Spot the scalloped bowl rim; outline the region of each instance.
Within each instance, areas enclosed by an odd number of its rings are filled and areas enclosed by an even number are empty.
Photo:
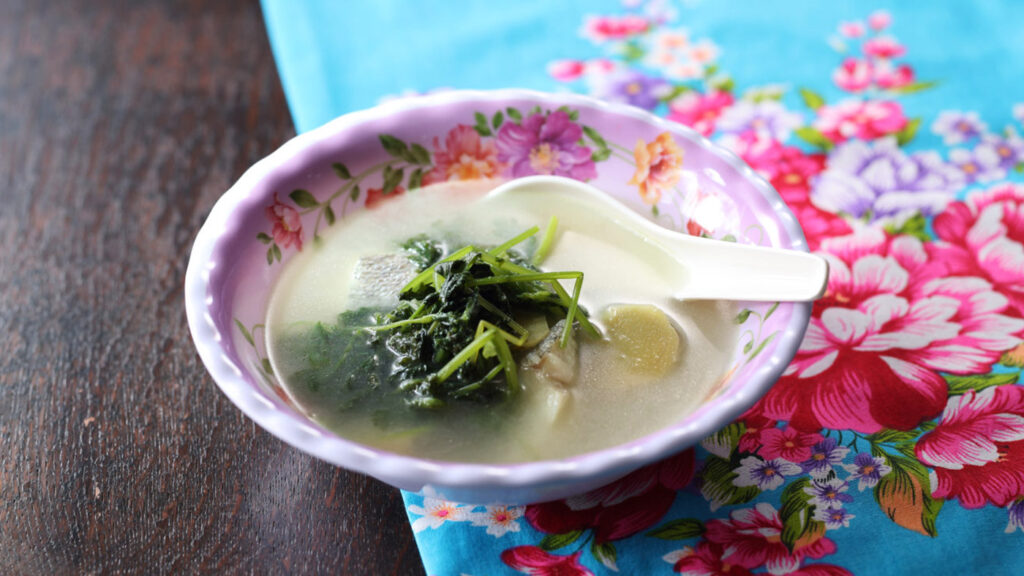
[[[601,101],[588,96],[515,89],[484,91],[451,91],[400,99],[338,117],[319,128],[297,135],[248,169],[216,203],[195,239],[185,276],[185,304],[189,328],[201,359],[221,391],[254,422],[291,446],[333,464],[364,473],[393,484],[419,490],[427,486],[458,489],[517,488],[561,482],[570,483],[635,469],[691,446],[735,419],[768,391],[794,356],[809,322],[812,303],[792,303],[792,315],[770,357],[757,360],[761,365],[748,379],[735,383],[724,393],[703,405],[699,420],[685,420],[628,443],[563,459],[504,464],[439,461],[397,454],[375,449],[314,428],[306,418],[283,411],[243,375],[242,369],[225,354],[220,345],[222,335],[208,310],[214,299],[209,292],[210,272],[217,263],[210,261],[218,243],[228,231],[235,208],[249,198],[257,183],[351,128],[398,113],[472,101],[532,100],[555,105],[580,106],[641,121],[680,135],[727,163],[765,198],[791,241],[789,248],[808,251],[802,229],[775,189],[737,156],[689,128],[634,107]]]

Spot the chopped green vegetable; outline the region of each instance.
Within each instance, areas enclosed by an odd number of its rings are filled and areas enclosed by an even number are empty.
[[[547,318],[568,320],[559,342],[567,346],[576,321],[590,334],[598,334],[578,304],[583,277],[581,272],[544,272],[531,265],[519,246],[540,232],[536,226],[489,250],[466,246],[445,256],[446,246],[425,236],[412,237],[401,245],[405,255],[420,271],[399,293],[400,303],[391,310],[360,309],[342,314],[334,326],[316,325],[303,343],[308,367],[294,377],[314,391],[330,386],[339,388],[332,391],[343,410],[359,405],[379,411],[380,422],[390,421],[388,414],[400,406],[434,410],[455,402],[491,403],[511,399],[520,391],[516,354],[530,338],[530,333],[514,317],[534,317]],[[558,221],[551,219],[540,249],[549,251]],[[571,297],[560,284],[559,280],[574,280]]]

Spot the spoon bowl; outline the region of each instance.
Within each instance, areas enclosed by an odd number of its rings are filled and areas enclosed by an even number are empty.
[[[584,182],[557,176],[531,176],[510,181],[496,188],[488,194],[488,199],[502,199],[512,201],[538,195],[549,200],[555,197],[572,203],[607,223],[610,234],[618,228],[629,233],[643,245],[640,249],[660,251],[665,265],[659,267],[659,272],[666,276],[673,289],[673,296],[682,300],[788,301],[803,302],[816,300],[824,294],[828,276],[828,262],[820,256],[798,251],[741,244],[682,234],[659,226],[598,189]],[[545,203],[524,203],[534,207]]]

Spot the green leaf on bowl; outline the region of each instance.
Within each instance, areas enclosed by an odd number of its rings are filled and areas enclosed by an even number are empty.
[[[355,184],[352,188],[349,194],[350,201],[354,201],[358,200],[361,191],[359,186]]]
[[[324,213],[325,219],[328,225],[333,225],[336,219],[335,214],[331,206],[327,205],[325,208]]]
[[[408,160],[410,156],[406,143],[400,139],[394,136],[386,134],[380,134],[379,139],[385,151],[391,156],[405,160]]]
[[[517,123],[520,123],[522,119],[522,114],[516,109],[511,107],[507,107],[505,112],[509,118]]]
[[[400,168],[394,169],[389,166],[385,169],[384,176],[384,180],[382,188],[382,193],[385,195],[391,194],[402,181],[404,177],[404,169]]]
[[[261,242],[261,243],[268,244],[272,242],[272,239],[268,234],[261,232],[257,234],[257,240]]]
[[[492,125],[495,131],[496,131],[500,128],[504,121],[504,117],[503,112],[499,110],[493,115],[492,120]]]
[[[332,168],[338,177],[345,180],[351,179],[351,174],[346,165],[340,162],[336,162],[332,164]]]
[[[295,189],[289,194],[289,198],[297,205],[303,208],[312,208],[320,205],[319,203],[313,195],[309,191],[302,189]]]
[[[412,172],[409,178],[409,182],[408,186],[410,190],[420,188],[422,184],[423,170],[421,167]]]
[[[414,164],[423,165],[429,165],[431,162],[430,152],[424,147],[416,142],[410,145],[410,154]]]
[[[255,342],[253,337],[247,328],[236,318],[234,320],[236,326],[245,339],[251,346],[255,347]]]
[[[476,121],[474,128],[480,136],[487,137],[492,135],[486,116],[482,113],[476,112],[474,116]]]

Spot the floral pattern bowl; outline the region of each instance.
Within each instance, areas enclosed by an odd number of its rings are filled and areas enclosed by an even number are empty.
[[[698,409],[667,428],[624,445],[563,460],[500,465],[433,461],[385,452],[341,438],[304,414],[281,386],[266,355],[263,325],[266,306],[272,287],[288,260],[300,251],[312,249],[320,237],[355,212],[399,194],[415,194],[418,188],[441,181],[486,179],[493,182],[537,174],[554,174],[588,181],[664,227],[727,241],[808,250],[800,226],[774,189],[733,154],[718,147],[693,130],[632,107],[575,95],[506,90],[489,92],[450,92],[404,99],[344,116],[290,141],[253,167],[218,201],[196,239],[186,274],[186,309],[191,332],[201,358],[221,390],[256,423],[290,445],[336,465],[370,475],[399,488],[449,500],[478,503],[527,503],[557,499],[601,486],[636,469],[697,443],[735,418],[766,393],[796,353],[809,320],[810,303],[741,303],[735,322],[741,326],[730,370]]]

